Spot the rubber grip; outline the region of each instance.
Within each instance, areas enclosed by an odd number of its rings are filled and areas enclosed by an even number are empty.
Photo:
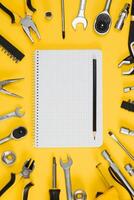
[[[134,0],[132,0],[132,6],[131,11],[131,15],[134,15]]]
[[[0,197],[14,184],[16,179],[16,175],[13,173],[11,173],[11,178],[9,182],[0,190]]]
[[[32,5],[31,0],[27,0],[27,5],[29,9],[33,12],[37,11],[36,10]]]
[[[132,51],[130,47],[131,47],[131,45],[134,41],[134,31],[133,33],[134,29],[134,21],[131,21],[130,24],[129,37],[128,43],[129,49],[132,55],[133,55],[131,51]]]
[[[30,182],[30,183],[26,185],[24,189],[23,200],[27,200],[28,198],[29,191],[32,186],[34,186],[34,184]]]
[[[7,14],[11,17],[11,23],[15,23],[15,17],[13,13],[1,3],[0,4],[0,8]]]
[[[58,189],[51,189],[49,190],[50,196],[50,200],[59,200],[60,190]]]

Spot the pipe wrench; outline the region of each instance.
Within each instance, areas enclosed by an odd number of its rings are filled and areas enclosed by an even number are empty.
[[[121,61],[118,66],[120,67],[124,65],[129,65],[134,63],[134,33],[133,35],[134,27],[134,0],[132,0],[131,16],[130,27],[129,34],[128,43],[128,47],[130,54],[130,55]]]

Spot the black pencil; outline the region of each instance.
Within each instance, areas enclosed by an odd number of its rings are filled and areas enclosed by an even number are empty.
[[[97,60],[95,59],[93,59],[93,133],[94,141],[96,138],[97,124]]]

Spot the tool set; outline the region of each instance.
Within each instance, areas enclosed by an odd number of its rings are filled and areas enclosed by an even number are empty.
[[[34,40],[31,34],[31,30],[35,33],[38,39],[42,39],[40,33],[32,17],[34,12],[37,10],[33,6],[31,0],[24,0],[25,10],[25,15],[21,16],[8,8],[2,3],[0,3],[0,9],[10,16],[12,25],[16,23],[20,25],[27,36],[32,43],[34,43]],[[134,0],[132,0],[132,6],[126,2],[119,15],[114,27],[120,31],[123,29],[125,22],[129,14],[130,6],[131,6],[131,18],[128,42],[129,56],[121,61],[119,64],[119,68],[123,65],[129,65],[134,63],[134,17]],[[98,128],[97,124],[98,120],[98,106],[97,101],[99,88],[98,87],[98,68],[100,68],[100,62],[96,57],[91,59],[92,69],[92,109],[91,113],[93,120],[91,124],[92,131],[94,142],[98,136]],[[66,188],[66,200],[87,200],[87,194],[84,190],[80,189],[76,190],[73,193],[72,189],[71,172],[70,172],[73,162],[72,158],[68,156],[66,163],[60,158],[60,165],[64,172]],[[96,16],[94,23],[93,28],[96,33],[103,36],[109,33],[112,25],[112,16],[110,11],[112,3],[112,0],[106,0],[105,9]],[[130,195],[132,200],[134,196],[134,189],[131,185],[127,180],[124,175],[116,164],[111,158],[109,153],[105,149],[102,153],[103,158],[108,161],[109,165],[108,171],[114,179],[116,181],[126,189]],[[7,184],[0,190],[0,196],[5,195],[6,191],[10,188],[17,183],[19,183],[20,179],[29,180],[30,176],[33,171],[35,167],[35,161],[29,158],[24,164],[19,174],[11,173],[11,178]],[[25,55],[11,43],[0,34],[0,45],[13,61],[17,62],[22,60]],[[79,0],[80,5],[79,6],[78,13],[72,21],[72,28],[76,31],[79,24],[83,25],[84,30],[86,30],[88,25],[88,20],[86,14],[86,10],[87,0]],[[50,200],[59,200],[61,190],[57,188],[57,166],[56,159],[57,158],[53,157],[52,164],[52,188],[49,190]],[[14,129],[8,136],[0,140],[1,145],[12,140],[18,140],[25,137],[27,134],[27,129],[23,126]],[[100,163],[96,167],[100,174],[107,189],[106,192],[97,192],[95,198],[99,200],[108,192],[113,190],[118,200],[118,195],[115,189],[107,180],[102,172],[100,168]],[[62,38],[65,39],[67,30],[66,25],[66,0],[60,0],[61,10],[61,24]],[[1,160],[5,165],[10,166],[15,163],[17,158],[15,152],[7,150],[3,152],[1,156]],[[4,87],[19,80],[23,80],[25,78],[17,78],[15,79],[11,79],[0,81],[0,92],[7,95],[15,97],[22,98],[20,95],[7,91]],[[21,107],[17,107],[14,111],[0,116],[0,121],[5,120],[11,118],[22,118],[25,113]],[[112,132],[109,132],[110,137],[115,141],[132,160],[134,160],[134,156],[130,152],[120,141]],[[121,108],[129,111],[134,112],[134,101],[131,100],[127,101],[122,101]],[[30,180],[29,183],[24,186],[23,193],[23,200],[27,200],[30,190],[34,185]],[[134,131],[124,127],[120,127],[120,133],[125,135],[134,136]],[[124,167],[126,171],[130,176],[134,176],[134,167],[130,164],[126,164]],[[51,20],[54,14],[50,11],[44,12],[45,20]],[[132,67],[127,71],[123,71],[122,75],[127,76],[134,74],[134,67]],[[127,93],[134,90],[134,86],[130,86],[123,89],[124,93]],[[39,86],[37,83],[37,97],[39,100]],[[39,52],[37,52],[37,64],[39,67]],[[37,78],[39,81],[39,71],[37,68]],[[39,116],[37,113],[37,120],[39,123]],[[37,129],[39,132],[39,127],[37,124]],[[39,144],[39,141],[36,142]],[[78,65],[77,68],[78,71]],[[69,76],[70,79],[70,73]]]

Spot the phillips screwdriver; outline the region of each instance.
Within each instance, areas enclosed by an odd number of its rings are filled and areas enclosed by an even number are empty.
[[[57,168],[56,159],[57,158],[53,157],[52,170],[52,189],[49,190],[50,196],[50,200],[59,200],[60,193],[60,189],[57,189]]]

